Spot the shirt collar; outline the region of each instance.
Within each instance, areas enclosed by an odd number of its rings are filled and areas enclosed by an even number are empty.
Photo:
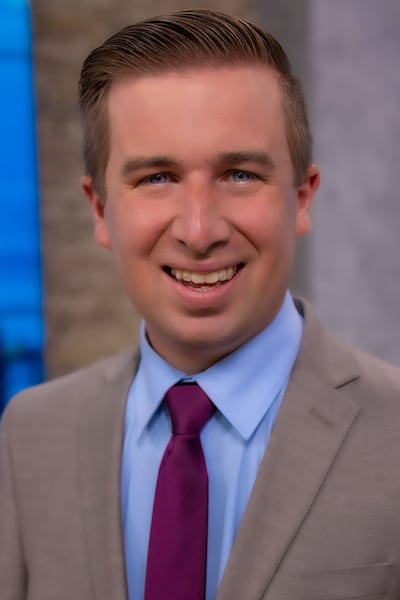
[[[208,369],[191,377],[204,389],[219,411],[245,440],[249,439],[286,383],[299,350],[302,333],[302,320],[295,307],[291,294],[287,292],[280,311],[270,325],[247,343]],[[136,378],[134,382],[137,426],[140,435],[148,425],[158,409],[165,394],[170,387],[187,375],[171,366],[152,349],[145,335],[145,323],[141,324],[140,338],[141,360]]]

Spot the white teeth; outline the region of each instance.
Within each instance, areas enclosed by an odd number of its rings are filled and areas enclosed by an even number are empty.
[[[236,267],[235,270],[233,267],[229,267],[226,271],[226,277],[227,279],[231,279],[236,271]]]
[[[202,275],[194,273],[191,273],[190,276],[190,281],[196,284],[201,284],[205,282],[205,278]]]
[[[207,273],[190,272],[178,269],[171,269],[171,273],[175,279],[179,281],[183,280],[183,281],[200,285],[202,284],[213,285],[219,282],[223,282],[232,279],[237,270],[236,266],[234,267],[230,267],[213,272]]]
[[[205,279],[205,283],[210,284],[214,284],[218,282],[219,278],[219,272],[216,272],[212,273],[207,273],[204,278]]]

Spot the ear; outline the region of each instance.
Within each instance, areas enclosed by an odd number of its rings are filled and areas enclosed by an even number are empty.
[[[92,213],[94,225],[94,234],[96,242],[101,246],[107,249],[111,249],[111,243],[107,224],[105,218],[105,200],[102,199],[94,187],[92,178],[88,175],[81,176],[81,186],[85,196],[89,203]]]
[[[295,230],[297,238],[308,234],[312,228],[311,211],[314,196],[318,189],[320,184],[320,174],[317,166],[313,164],[308,168],[305,181],[297,189],[297,206]]]

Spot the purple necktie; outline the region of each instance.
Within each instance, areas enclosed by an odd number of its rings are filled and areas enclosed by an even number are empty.
[[[154,501],[146,573],[145,600],[204,600],[205,596],[208,514],[208,476],[200,439],[200,432],[213,413],[214,407],[209,398],[197,384],[184,384],[171,387],[164,399],[170,413],[172,424],[172,436],[167,446],[160,465]]]

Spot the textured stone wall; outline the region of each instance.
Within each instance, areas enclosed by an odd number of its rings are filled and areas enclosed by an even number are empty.
[[[213,8],[252,18],[253,3],[248,0],[222,0],[185,2],[177,0],[159,0],[150,2],[143,0],[36,0],[32,3],[35,61],[39,158],[43,257],[44,263],[45,309],[47,328],[47,369],[50,377],[72,370],[135,343],[139,319],[118,283],[107,252],[97,248],[93,239],[90,215],[79,186],[79,178],[82,172],[81,149],[81,135],[76,102],[76,88],[82,61],[92,48],[122,26],[148,16],[186,8]]]

